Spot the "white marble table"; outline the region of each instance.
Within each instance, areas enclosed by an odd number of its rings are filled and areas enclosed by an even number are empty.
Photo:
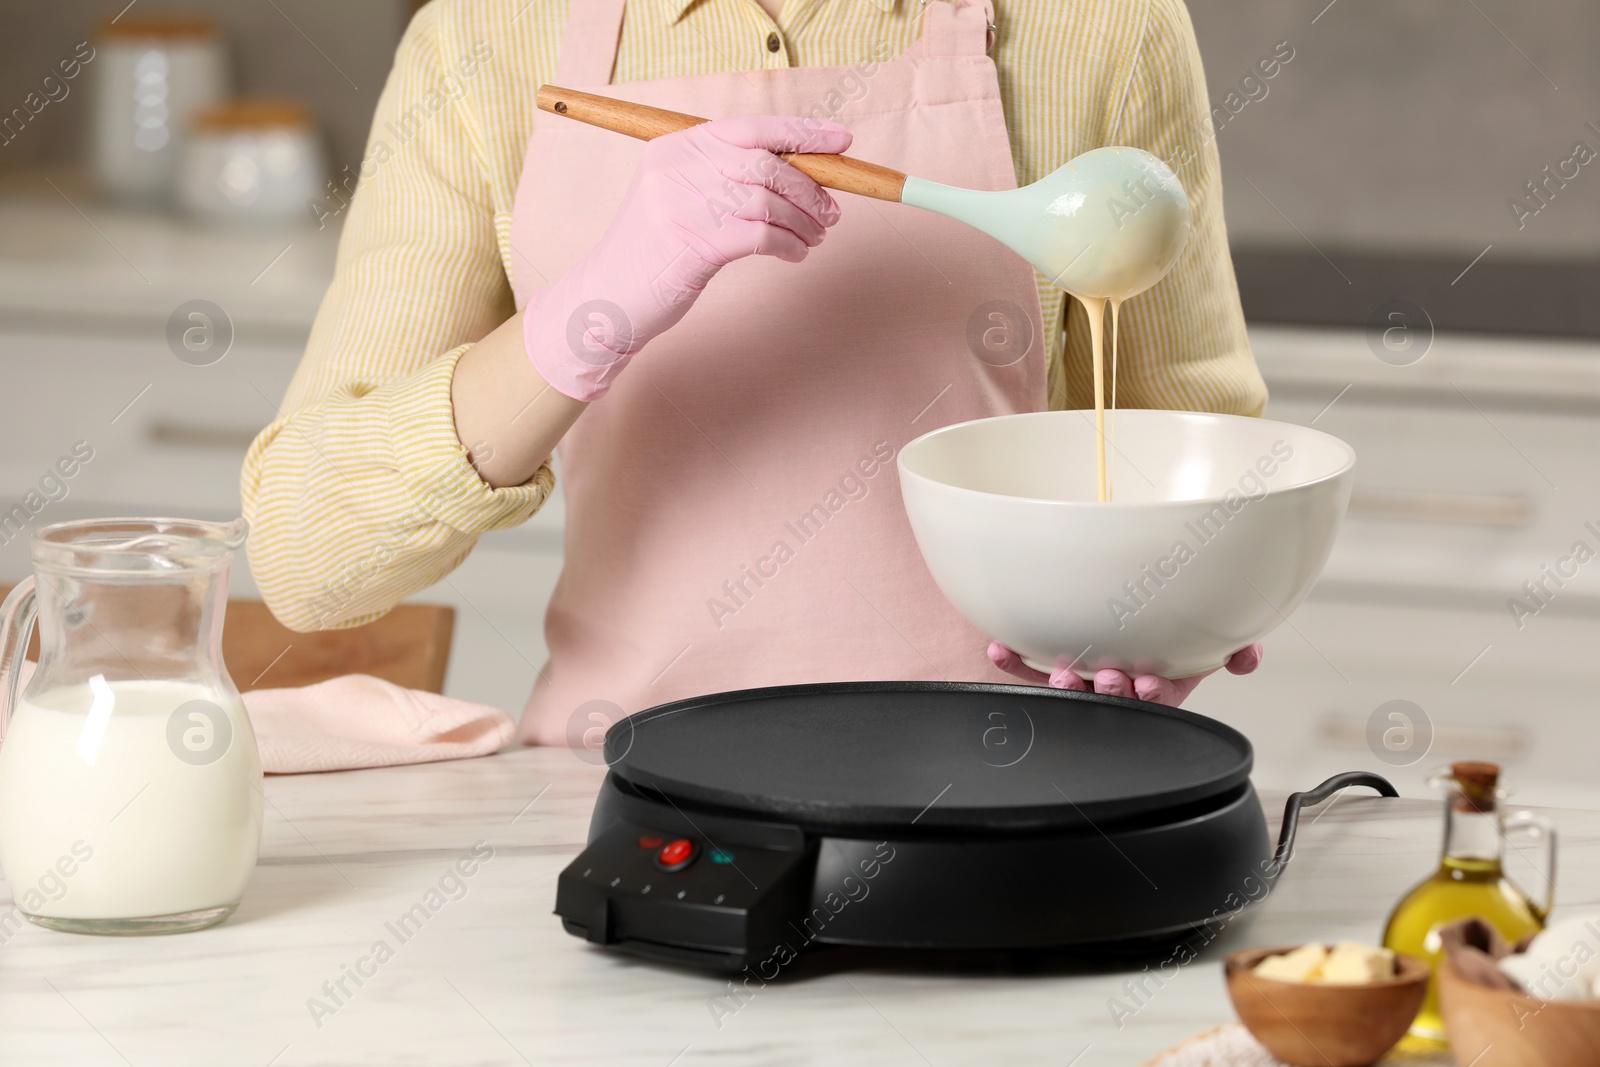
[[[240,911],[223,926],[195,934],[145,939],[92,938],[25,927],[0,945],[0,1064],[247,1067],[327,1065],[714,1064],[1039,1064],[1108,1067],[1139,1065],[1164,1047],[1232,1017],[1218,973],[1220,956],[1237,946],[1347,937],[1373,940],[1391,902],[1434,863],[1439,815],[1432,804],[1346,795],[1304,819],[1297,858],[1272,898],[1161,987],[1146,979],[1144,1001],[1119,1029],[1108,1006],[1135,974],[1103,968],[886,963],[848,969],[807,957],[716,1024],[712,999],[727,992],[724,978],[650,965],[589,946],[565,934],[551,913],[556,875],[580,848],[600,771],[565,750],[523,750],[482,760],[420,767],[268,779],[263,855]],[[1600,812],[1555,811],[1564,838],[1560,893],[1565,908],[1596,907],[1600,894]],[[403,942],[390,927],[475,847],[491,856]],[[381,939],[393,952],[380,963],[369,954]],[[346,974],[357,967],[368,974],[359,987]],[[1267,798],[1273,823],[1281,801]],[[343,978],[346,993],[326,993]]]

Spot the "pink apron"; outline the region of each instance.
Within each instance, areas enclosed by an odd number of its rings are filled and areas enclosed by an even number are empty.
[[[895,460],[903,444],[944,424],[1043,408],[1046,394],[1040,305],[1031,268],[1001,245],[953,221],[910,208],[839,193],[843,219],[801,265],[753,256],[722,269],[681,323],[653,341],[566,436],[558,450],[567,509],[564,568],[545,617],[550,660],[531,697],[520,735],[531,743],[572,743],[593,726],[659,703],[715,691],[817,681],[875,679],[1009,680],[986,659],[987,638],[962,619],[937,590],[919,554],[901,504]],[[573,0],[556,84],[710,118],[762,113],[831,118],[854,131],[853,155],[945,183],[991,190],[1016,185],[994,64],[987,56],[989,12],[985,3],[930,0],[919,40],[898,59],[855,66],[746,71],[609,85],[625,0]],[[516,306],[583,256],[607,228],[638,164],[643,143],[540,111],[521,176],[511,237]],[[997,309],[1015,319],[1011,353],[1000,359],[984,343]],[[1020,357],[1015,337],[1033,339]]]

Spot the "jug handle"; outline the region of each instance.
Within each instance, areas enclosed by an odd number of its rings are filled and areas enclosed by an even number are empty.
[[[1551,820],[1537,813],[1527,810],[1520,810],[1508,815],[1502,823],[1502,834],[1507,846],[1521,854],[1513,840],[1513,836],[1525,836],[1543,845],[1545,863],[1542,874],[1545,883],[1543,904],[1530,900],[1530,904],[1541,922],[1547,919],[1554,906],[1557,848],[1557,832]]]
[[[0,739],[3,739],[20,694],[24,660],[29,638],[33,629],[37,608],[35,581],[31,575],[16,584],[0,608]]]

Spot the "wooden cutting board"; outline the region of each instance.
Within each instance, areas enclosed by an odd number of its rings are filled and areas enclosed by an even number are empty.
[[[407,688],[442,692],[452,640],[455,612],[449,605],[401,604],[380,619],[357,628],[298,633],[281,625],[262,601],[253,599],[229,599],[224,627],[223,654],[227,669],[239,690],[303,686],[353,672],[373,675]],[[37,657],[36,634],[30,642],[28,658]],[[0,598],[9,593],[12,586],[0,583]]]

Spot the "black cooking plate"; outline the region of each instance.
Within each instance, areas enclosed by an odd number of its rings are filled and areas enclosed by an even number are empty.
[[[814,832],[900,827],[923,832],[980,828],[987,832],[1118,824],[1225,795],[1246,783],[1252,764],[1251,744],[1233,728],[1195,714],[1126,698],[1045,690],[1021,685],[925,682],[861,682],[755,689],[689,699],[647,710],[614,726],[607,736],[605,755],[613,774],[635,787],[683,802],[778,818]]]
[[[830,944],[890,949],[1060,950],[1151,944],[1185,936],[1263,897],[1290,857],[1299,810],[1358,784],[1394,796],[1390,783],[1362,771],[1339,775],[1289,798],[1275,850],[1249,777],[1253,751],[1241,733],[1200,715],[1130,699],[1017,685],[925,682],[856,682],[746,690],[689,699],[644,711],[611,727],[604,748],[610,771],[597,796],[587,847],[558,877],[556,909],[567,931],[592,943],[656,960],[728,970],[754,967],[765,978],[773,957]]]

